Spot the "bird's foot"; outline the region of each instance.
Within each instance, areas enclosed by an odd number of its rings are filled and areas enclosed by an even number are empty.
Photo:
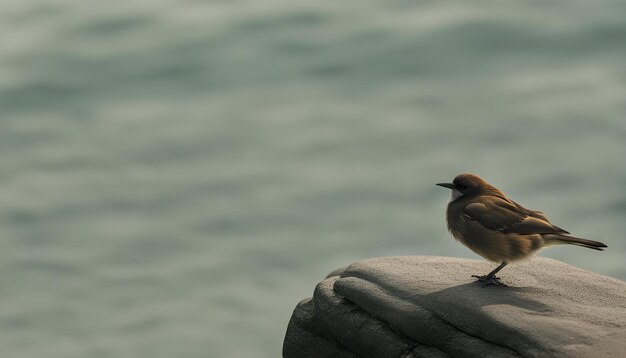
[[[499,277],[495,276],[496,275],[491,276],[487,275],[481,276],[475,275],[471,276],[479,279],[475,282],[477,282],[482,286],[480,287],[485,287],[491,285],[493,285],[507,287],[507,285],[501,282]]]

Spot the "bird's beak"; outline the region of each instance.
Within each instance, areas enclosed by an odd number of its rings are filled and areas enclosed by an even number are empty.
[[[444,187],[450,189],[455,189],[455,185],[451,183],[437,183],[436,185]]]

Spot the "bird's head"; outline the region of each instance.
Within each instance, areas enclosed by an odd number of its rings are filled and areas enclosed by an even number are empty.
[[[462,196],[482,194],[483,193],[491,188],[495,189],[481,178],[476,175],[467,173],[463,173],[455,177],[452,183],[441,183],[435,184],[452,190],[452,194],[451,201],[455,200]]]

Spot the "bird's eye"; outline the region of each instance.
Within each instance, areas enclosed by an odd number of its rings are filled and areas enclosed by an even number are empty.
[[[457,186],[459,187],[458,188],[459,190],[463,190],[467,189],[467,186],[462,184]]]

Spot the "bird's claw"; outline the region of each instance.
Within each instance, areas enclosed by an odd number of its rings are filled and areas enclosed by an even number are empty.
[[[481,287],[485,287],[491,285],[493,285],[507,287],[507,285],[501,282],[499,277],[495,276],[484,275],[484,276],[473,275],[470,277],[474,277],[479,279],[475,282],[477,282],[482,285],[481,286]]]

